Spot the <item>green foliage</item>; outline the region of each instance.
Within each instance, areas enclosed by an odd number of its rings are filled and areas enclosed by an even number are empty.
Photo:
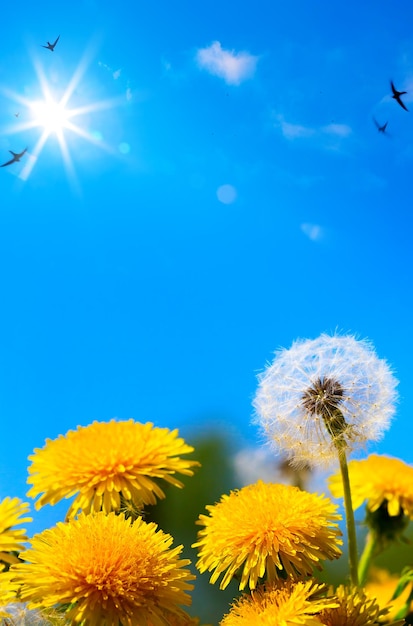
[[[196,541],[198,528],[196,521],[200,514],[206,513],[205,506],[217,502],[222,495],[237,487],[233,467],[231,462],[232,452],[224,433],[215,430],[194,440],[187,438],[195,449],[192,457],[201,463],[201,467],[197,468],[193,477],[185,477],[181,480],[184,484],[184,489],[167,488],[165,500],[159,501],[156,505],[145,510],[145,521],[155,521],[166,532],[170,533],[174,538],[174,545],[184,544],[182,556],[191,560],[190,570],[197,576],[192,594],[193,602],[188,611],[191,615],[200,617],[200,623],[217,624],[228,610],[231,602],[238,594],[237,584],[234,580],[226,590],[220,590],[218,584],[210,585],[208,573],[201,575],[195,567],[197,552],[190,546]]]

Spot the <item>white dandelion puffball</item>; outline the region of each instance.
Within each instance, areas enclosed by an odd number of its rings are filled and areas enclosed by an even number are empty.
[[[384,360],[378,358],[372,345],[367,340],[356,340],[353,336],[323,335],[314,340],[297,340],[290,349],[283,349],[275,353],[275,359],[259,377],[259,386],[253,403],[256,413],[255,421],[279,452],[283,453],[293,465],[328,465],[337,458],[337,439],[345,444],[347,451],[353,450],[369,441],[378,441],[388,428],[395,409],[397,380]]]

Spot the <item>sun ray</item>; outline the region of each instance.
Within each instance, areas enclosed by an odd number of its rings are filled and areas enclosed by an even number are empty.
[[[21,107],[25,107],[26,113],[20,116],[17,122],[2,129],[3,134],[8,135],[15,134],[34,129],[39,129],[41,133],[33,149],[29,148],[28,157],[21,170],[20,177],[25,180],[29,177],[49,139],[53,137],[57,140],[65,169],[67,177],[74,186],[78,187],[74,163],[70,153],[68,142],[69,134],[76,136],[102,149],[111,154],[116,154],[116,150],[87,128],[84,119],[82,125],[81,118],[87,115],[99,111],[111,109],[125,102],[121,97],[107,99],[79,105],[73,108],[69,107],[70,101],[80,82],[84,77],[92,59],[92,49],[90,45],[83,55],[63,92],[57,95],[58,89],[54,89],[47,80],[43,66],[38,59],[34,59],[33,63],[38,82],[39,97],[31,99],[14,92],[7,88],[1,88],[2,93]]]
[[[96,102],[91,104],[81,106],[70,110],[70,115],[73,116],[83,115],[87,113],[103,110],[111,109],[124,103],[124,97],[117,97],[113,98]]]
[[[110,145],[105,142],[101,139],[96,138],[93,134],[87,131],[81,127],[74,124],[68,121],[66,127],[74,133],[90,142],[91,143],[106,151],[108,153],[114,155],[117,151],[110,147]]]

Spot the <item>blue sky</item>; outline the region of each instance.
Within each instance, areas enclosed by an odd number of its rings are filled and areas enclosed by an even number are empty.
[[[221,424],[240,445],[260,438],[250,422],[257,375],[278,347],[338,329],[372,339],[380,356],[390,361],[400,380],[400,404],[392,429],[375,449],[413,461],[409,435],[413,404],[412,388],[411,188],[413,157],[413,6],[392,9],[387,2],[268,2],[150,3],[87,1],[33,3],[26,0],[2,8],[0,87],[0,163],[10,159],[9,151],[28,149],[21,161],[0,169],[1,360],[0,385],[3,443],[0,464],[0,495],[25,497],[27,456],[46,439],[93,421],[131,418],[179,429],[187,439],[210,419]],[[45,98],[45,90],[56,100],[67,98],[66,109],[78,113],[67,120],[69,127],[48,136],[32,104]],[[390,80],[405,94],[406,113],[390,96]],[[372,117],[387,125],[388,134],[378,133]],[[41,47],[61,35],[53,53]]]

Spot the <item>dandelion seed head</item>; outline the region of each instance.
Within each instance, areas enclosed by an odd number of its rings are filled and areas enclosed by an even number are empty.
[[[256,414],[254,420],[279,453],[285,454],[291,463],[298,467],[306,464],[327,466],[337,457],[336,442],[341,437],[349,451],[359,448],[368,442],[379,440],[389,425],[395,410],[397,381],[385,360],[378,358],[372,345],[367,340],[357,340],[351,335],[322,335],[314,340],[297,340],[290,349],[283,349],[276,352],[274,360],[259,377],[259,385],[253,404]]]
[[[63,613],[52,609],[45,609],[41,610],[29,609],[26,603],[20,602],[14,602],[6,607],[9,617],[8,621],[6,620],[2,626],[70,626],[70,623]]]

